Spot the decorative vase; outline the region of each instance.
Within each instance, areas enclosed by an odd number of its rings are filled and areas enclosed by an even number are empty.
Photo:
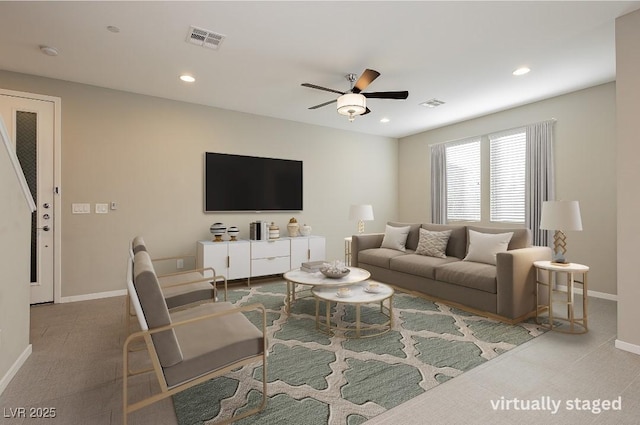
[[[222,223],[217,222],[219,223],[215,223],[210,227],[210,231],[214,236],[214,242],[222,242],[222,234],[223,236],[226,231],[226,226]]]
[[[298,224],[296,219],[295,218],[291,218],[288,223],[287,228],[289,235],[289,237],[294,237],[298,236],[299,228],[299,224]]]
[[[227,233],[229,234],[231,242],[232,241],[237,241],[237,237],[239,233],[239,229],[235,226],[232,226],[227,229]]]
[[[312,228],[311,226],[304,224],[299,228],[300,235],[304,236],[308,236],[311,234]]]
[[[269,227],[269,239],[272,240],[279,239],[279,227],[272,222],[271,223]]]

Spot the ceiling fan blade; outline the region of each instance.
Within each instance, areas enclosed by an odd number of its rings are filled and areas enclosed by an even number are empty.
[[[403,100],[408,98],[408,91],[388,91],[386,92],[376,92],[362,93],[366,98],[389,99],[396,99]]]
[[[326,91],[339,94],[345,94],[345,92],[343,92],[336,90],[308,83],[304,83],[300,86],[316,89]]]
[[[371,112],[371,110],[367,107],[365,112],[359,115],[365,115]]]
[[[307,108],[309,109],[317,109],[330,104],[337,102],[337,99],[336,99],[320,104]]]
[[[365,90],[367,86],[377,78],[380,74],[379,72],[370,69],[366,69],[359,78],[356,82],[353,88],[352,93],[359,93],[364,90]]]

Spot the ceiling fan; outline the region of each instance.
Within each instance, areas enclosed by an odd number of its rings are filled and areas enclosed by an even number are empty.
[[[366,98],[387,99],[392,99],[403,100],[408,98],[408,91],[397,91],[375,92],[362,93],[374,80],[380,76],[380,73],[371,69],[366,69],[356,81],[356,74],[351,73],[344,76],[350,83],[351,87],[349,91],[345,92],[324,87],[308,83],[301,84],[302,86],[315,89],[336,93],[341,95],[336,99],[310,107],[309,109],[317,109],[330,104],[337,102],[337,109],[338,113],[348,116],[350,122],[354,121],[356,115],[365,115],[372,111],[366,105]]]

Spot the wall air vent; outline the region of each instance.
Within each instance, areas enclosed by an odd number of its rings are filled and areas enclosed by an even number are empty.
[[[431,99],[426,101],[419,104],[421,106],[422,106],[430,108],[434,108],[442,105],[446,102],[436,99],[437,98],[433,98]]]
[[[208,48],[212,49],[217,50],[222,42],[226,36],[212,31],[200,28],[193,26],[191,26],[188,33],[186,41],[189,43]]]

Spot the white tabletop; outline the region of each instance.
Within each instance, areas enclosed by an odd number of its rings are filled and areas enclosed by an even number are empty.
[[[350,269],[350,273],[343,277],[339,278],[329,278],[323,275],[320,271],[311,273],[298,269],[291,270],[285,273],[283,278],[291,282],[308,285],[337,287],[344,286],[364,281],[370,278],[370,273],[366,270],[355,267],[347,267]]]
[[[348,286],[350,287],[349,296],[339,296],[336,287],[316,286],[312,289],[312,292],[316,297],[326,301],[340,302],[352,304],[379,302],[388,298],[395,292],[390,286],[380,283],[377,286],[377,292],[368,292],[369,282],[362,282]]]
[[[536,261],[532,264],[538,268],[548,270],[562,272],[575,272],[582,273],[590,271],[588,266],[576,263],[567,263],[563,264],[553,263],[547,260],[545,261]]]

